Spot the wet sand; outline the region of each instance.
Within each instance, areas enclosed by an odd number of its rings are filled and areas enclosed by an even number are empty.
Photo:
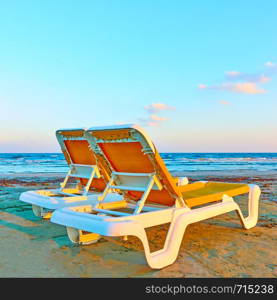
[[[1,176],[0,181],[0,277],[277,277],[277,174],[239,174],[214,174],[214,177],[195,173],[189,175],[190,181],[201,180],[209,180],[254,183],[259,185],[262,190],[259,221],[256,227],[245,231],[240,225],[239,219],[233,212],[194,224],[189,225],[183,239],[178,258],[175,263],[161,270],[153,270],[149,268],[145,260],[142,246],[139,240],[134,237],[129,237],[128,241],[124,241],[120,238],[102,238],[97,244],[85,246],[72,245],[67,237],[65,228],[34,216],[29,205],[18,200],[20,193],[27,190],[57,187],[62,178],[60,174],[15,175]],[[148,229],[147,233],[152,251],[162,248],[168,228],[168,224]],[[242,208],[245,215],[247,211],[247,197],[236,197],[237,201]]]

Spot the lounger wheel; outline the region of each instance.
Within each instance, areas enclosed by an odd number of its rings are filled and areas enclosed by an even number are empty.
[[[45,209],[43,207],[36,205],[33,204],[32,206],[32,210],[35,216],[46,219],[49,219],[51,216],[51,212],[49,211],[45,211]]]
[[[33,204],[32,206],[32,210],[35,216],[40,217],[42,217],[42,214],[43,208],[39,206]]]
[[[84,234],[82,231],[75,228],[70,227],[66,227],[67,231],[68,237],[72,243],[76,244],[87,245],[97,243],[101,237],[102,236],[96,233],[88,233]]]

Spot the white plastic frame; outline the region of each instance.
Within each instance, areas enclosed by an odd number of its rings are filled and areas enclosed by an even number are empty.
[[[152,208],[145,205],[144,212],[130,215],[117,214],[116,211],[100,210],[96,209],[92,206],[72,207],[56,210],[51,217],[51,222],[99,234],[103,236],[111,236],[111,237],[132,235],[138,237],[142,242],[147,262],[152,269],[159,269],[165,267],[171,264],[176,260],[186,227],[190,224],[197,222],[232,211],[236,211],[244,228],[249,229],[256,225],[258,217],[258,208],[260,193],[260,188],[256,185],[249,185],[250,190],[248,200],[248,215],[245,219],[240,208],[233,198],[226,195],[223,196],[222,202],[208,205],[202,208],[192,209],[185,207],[180,208],[176,207],[168,208]],[[170,222],[170,226],[163,249],[151,253],[145,229],[149,227],[160,225]],[[99,212],[107,214],[105,216],[97,215]],[[135,208],[130,203],[126,207]]]
[[[184,199],[176,199],[175,207],[163,208],[156,206],[145,205],[145,200],[150,190],[154,188],[153,179],[156,174],[149,174],[150,181],[142,187],[137,175],[125,173],[114,172],[112,178],[103,194],[96,205],[63,208],[55,211],[52,216],[51,221],[58,224],[82,230],[99,234],[103,236],[124,236],[132,235],[138,237],[143,243],[146,259],[150,267],[154,269],[159,269],[171,264],[176,260],[186,227],[190,224],[232,211],[236,211],[244,228],[249,229],[256,225],[258,218],[258,209],[260,193],[260,188],[256,185],[249,184],[248,209],[248,215],[245,219],[240,208],[233,198],[227,195],[223,195],[221,202],[214,204],[208,204],[204,207],[192,209],[185,205]],[[136,190],[145,191],[139,202],[135,205],[126,202],[121,208],[130,208],[134,209],[135,214],[129,214],[117,210],[110,206],[110,210],[103,208],[99,208],[101,200],[105,199],[106,195],[118,187],[122,190]],[[166,223],[170,223],[170,226],[163,249],[150,253],[149,245],[145,229],[154,226]],[[138,126],[128,125],[121,125],[119,126],[90,128],[89,131],[122,128],[134,129],[141,133],[136,136],[142,144],[144,153],[155,153],[155,148],[148,136]],[[96,153],[101,153],[93,137],[86,133],[86,135]],[[124,185],[117,184],[113,185],[113,182],[121,176],[126,177]],[[130,179],[133,175],[134,181],[130,185]],[[159,189],[159,180],[154,187]],[[126,178],[129,178],[129,184],[126,184]]]

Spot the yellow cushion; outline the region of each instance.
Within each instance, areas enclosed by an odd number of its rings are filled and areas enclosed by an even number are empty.
[[[231,197],[247,193],[249,192],[249,187],[247,184],[243,184],[218,182],[197,182],[179,187],[186,204],[190,207],[201,205],[207,203],[222,200],[222,196],[225,194]]]

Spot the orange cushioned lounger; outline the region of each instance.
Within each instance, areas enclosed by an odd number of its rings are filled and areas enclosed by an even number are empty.
[[[88,142],[84,136],[85,130],[86,129],[79,128],[75,129],[62,129],[56,131],[56,136],[69,167],[69,170],[60,188],[56,189],[39,190],[23,192],[20,196],[20,200],[32,204],[32,208],[35,215],[44,218],[50,218],[53,210],[58,208],[75,205],[79,205],[96,201],[98,196],[104,191],[106,184],[109,180],[111,171],[107,167],[103,167],[101,161],[96,161],[94,154]],[[75,187],[69,187],[70,179],[75,182]]]
[[[187,225],[232,211],[237,212],[245,229],[255,226],[258,216],[258,202],[261,190],[256,185],[218,182],[208,182],[202,181],[181,185],[176,183],[176,179],[171,175],[151,140],[142,128],[135,125],[119,125],[121,126],[93,127],[86,131],[85,136],[93,151],[97,161],[102,161],[104,166],[111,171],[110,179],[102,195],[98,198],[98,202],[94,206],[90,205],[77,207],[69,207],[56,210],[50,220],[55,223],[79,230],[83,230],[104,236],[123,236],[134,235],[140,239],[144,247],[147,262],[153,268],[162,268],[174,262],[178,254],[179,248]],[[170,226],[163,249],[150,253],[148,239],[144,228],[160,225],[170,223]],[[239,207],[232,197],[240,195],[249,193],[249,216],[245,219]],[[108,210],[102,203],[108,195],[113,194],[115,190],[120,191],[125,202],[122,202],[122,206],[110,206]]]
[[[63,129],[56,131],[56,135],[60,145],[62,151],[69,166],[73,164],[82,165],[89,165],[87,166],[97,165],[93,152],[89,146],[88,141],[84,137],[85,129],[73,130],[69,130]],[[100,178],[93,178],[93,179],[89,187],[89,190],[101,192],[105,189],[106,183],[109,179],[109,175],[99,162],[98,164],[98,168],[102,175],[104,176]],[[78,178],[83,188],[85,187],[88,181],[88,178]]]
[[[155,154],[152,159],[155,163],[153,164],[147,155],[142,155],[143,150],[142,145],[138,142],[121,142],[113,143],[113,138],[119,137],[113,135],[113,131],[97,131],[97,137],[100,139],[106,138],[105,143],[98,142],[98,144],[104,154],[108,159],[114,171],[132,173],[150,173],[157,172],[161,177],[167,188],[160,191],[151,190],[147,198],[147,202],[150,202],[170,206],[174,205],[175,199],[171,197],[170,192],[175,193],[177,197],[182,197],[188,206],[192,207],[222,200],[222,196],[225,194],[231,197],[247,193],[249,192],[249,187],[247,184],[243,184],[219,182],[198,182],[180,186],[176,185],[176,179],[170,173],[164,163],[157,150],[155,148]],[[138,200],[142,197],[142,192],[135,192],[133,191],[128,193],[133,200]],[[124,132],[122,129],[118,134],[122,135]],[[127,130],[125,130],[125,137],[127,135]]]

